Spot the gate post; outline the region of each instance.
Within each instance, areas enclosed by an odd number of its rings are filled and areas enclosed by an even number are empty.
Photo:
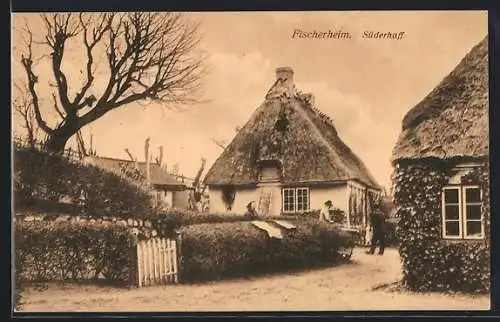
[[[182,236],[181,231],[177,230],[175,231],[176,235],[175,239],[176,241],[176,253],[177,269],[176,274],[174,278],[175,283],[178,283],[180,280],[180,272],[182,268],[182,259],[183,261],[182,254]]]

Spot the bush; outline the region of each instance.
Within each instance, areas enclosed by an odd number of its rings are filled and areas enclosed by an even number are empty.
[[[302,221],[297,223],[296,231],[286,232],[282,240],[270,239],[266,233],[255,227],[248,222],[242,222],[207,224],[198,224],[184,227],[180,230],[182,239],[181,246],[182,259],[181,264],[181,281],[190,282],[240,276],[298,268],[304,268],[327,263],[331,263],[339,259],[338,254],[339,246],[352,246],[352,241],[350,237],[334,228],[317,222]]]
[[[38,281],[96,279],[103,278],[108,282],[119,283],[127,283],[135,278],[136,263],[135,258],[135,238],[126,227],[110,224],[85,224],[77,222],[56,222],[35,221],[31,222],[15,222],[15,236],[14,244],[16,260],[16,280]]]
[[[32,206],[40,206],[44,209],[66,209],[68,213],[79,212],[94,216],[113,216],[123,218],[135,217],[144,218],[148,217],[152,210],[152,201],[150,195],[143,189],[120,176],[90,165],[85,165],[78,162],[74,162],[60,155],[46,153],[33,149],[17,147],[14,151],[14,197],[16,210]],[[68,204],[60,204],[65,199]]]
[[[489,170],[487,165],[473,172],[466,183],[477,183],[483,186],[483,204],[482,211],[485,218],[486,239],[481,241],[465,240],[450,241],[442,239],[441,206],[441,191],[443,186],[448,183],[447,164],[435,163],[412,163],[399,166],[394,176],[395,184],[395,203],[397,207],[399,249],[403,265],[403,278],[406,285],[411,289],[415,290],[483,292],[489,291],[490,285],[489,204]]]

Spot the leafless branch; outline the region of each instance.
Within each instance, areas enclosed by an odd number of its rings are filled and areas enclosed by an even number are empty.
[[[38,127],[36,122],[34,110],[33,105],[29,96],[28,90],[25,85],[23,87],[17,83],[13,84],[16,88],[16,94],[13,103],[14,112],[21,116],[23,118],[24,126],[27,132],[27,136],[28,142],[30,146],[35,147],[37,141],[38,133]]]
[[[169,13],[145,13],[137,12],[119,16],[109,29],[108,50],[108,63],[111,73],[109,81],[103,96],[97,101],[96,108],[83,116],[84,122],[93,120],[103,115],[110,110],[137,101],[159,101],[169,104],[187,103],[196,101],[193,95],[199,87],[199,81],[203,71],[204,57],[197,56],[193,52],[198,43],[197,32],[198,25],[192,25],[184,21],[182,15]]]
[[[59,142],[53,142],[53,148],[59,149],[62,144],[84,126],[96,120],[112,110],[136,102],[148,103],[153,101],[162,102],[168,108],[198,102],[197,94],[204,71],[205,57],[196,51],[199,42],[198,25],[189,22],[184,15],[179,13],[154,13],[133,12],[129,13],[53,13],[40,15],[44,24],[43,46],[48,48],[57,95],[52,96],[53,106],[58,114],[64,119],[54,128],[48,126],[41,114],[36,86],[38,78],[34,70],[34,59],[31,51],[34,44],[33,35],[27,26],[24,39],[27,50],[22,56],[21,62],[26,72],[28,88],[30,93],[37,123],[50,138],[60,137]],[[62,67],[68,42],[80,41],[85,54],[82,70],[85,76],[81,87],[69,86],[69,79]],[[100,96],[96,97],[91,93],[97,76],[98,50],[106,50],[107,67],[109,72],[104,90]],[[69,93],[70,88],[76,88],[75,93]]]
[[[30,29],[26,26],[25,30],[26,34],[26,40],[27,54],[21,56],[21,62],[26,72],[28,85],[27,85],[32,98],[31,102],[33,106],[35,117],[40,128],[48,134],[53,133],[53,129],[49,127],[43,118],[40,111],[39,100],[35,87],[35,86],[38,81],[38,76],[34,73],[32,68],[33,64],[32,56],[32,51],[33,35]]]

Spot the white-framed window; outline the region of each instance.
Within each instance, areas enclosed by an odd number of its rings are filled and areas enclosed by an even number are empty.
[[[289,213],[298,212],[305,212],[310,210],[310,201],[309,188],[283,188],[283,212]]]
[[[479,186],[471,185],[458,185],[456,186],[450,186],[443,188],[442,195],[442,224],[443,238],[452,239],[480,239],[484,238],[484,227],[481,209],[482,203],[482,192]]]

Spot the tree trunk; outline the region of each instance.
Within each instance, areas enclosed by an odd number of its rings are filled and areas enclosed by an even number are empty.
[[[78,132],[79,128],[75,127],[67,126],[63,126],[52,133],[48,135],[48,138],[45,144],[46,150],[50,152],[61,153],[63,152],[68,141],[72,136]]]

